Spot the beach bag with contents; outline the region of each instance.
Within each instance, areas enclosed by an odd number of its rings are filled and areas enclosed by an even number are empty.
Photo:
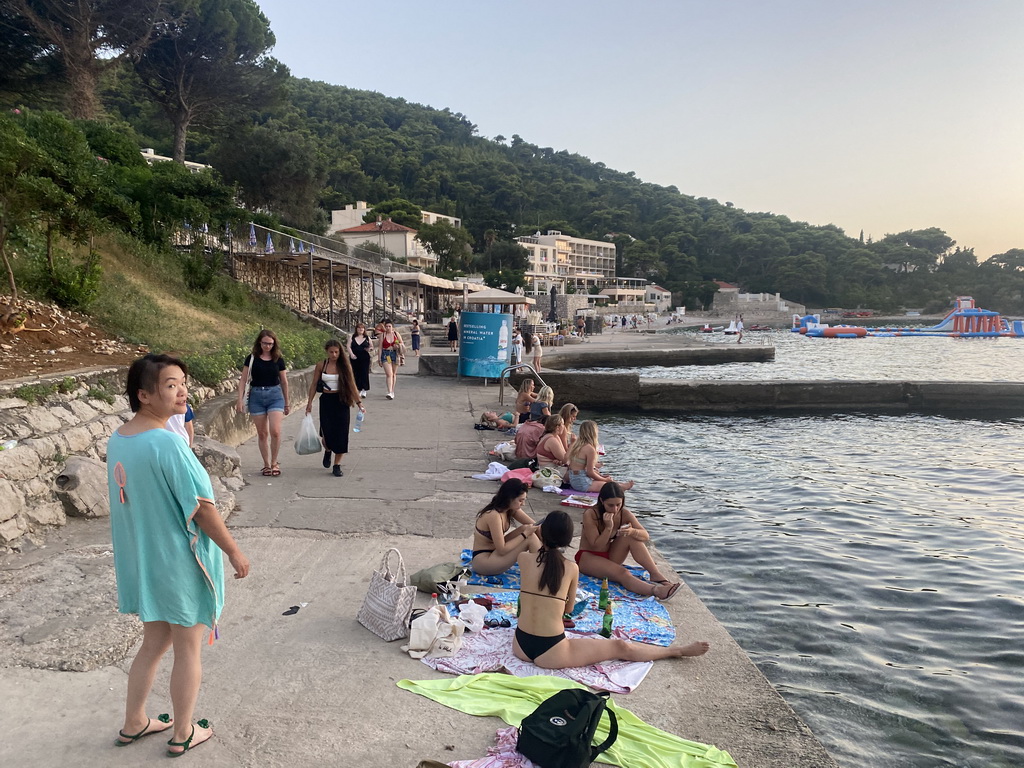
[[[407,583],[407,575],[403,559],[399,551],[392,547],[383,556],[380,569],[374,571],[371,577],[367,594],[357,616],[359,623],[387,642],[407,637],[409,629],[409,623],[416,594],[416,588]],[[392,552],[397,557],[398,567],[396,571],[391,571],[390,558]]]
[[[522,721],[518,737],[517,750],[542,768],[585,768],[614,743],[619,733],[615,713],[606,708],[610,693],[602,692],[596,694],[584,689],[571,688],[558,692],[540,704],[537,709]],[[608,714],[610,722],[608,739],[596,746],[591,746],[603,712]]]
[[[294,446],[296,453],[300,455],[309,455],[317,453],[322,450],[321,442],[312,415],[308,413],[303,419],[298,433],[295,439]]]

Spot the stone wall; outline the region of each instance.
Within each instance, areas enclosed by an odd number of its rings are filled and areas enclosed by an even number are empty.
[[[122,393],[127,369],[114,367],[87,370],[35,379],[0,383],[0,444],[14,439],[16,446],[0,452],[0,548],[22,548],[26,542],[39,543],[46,529],[66,524],[68,515],[94,519],[109,515],[105,455],[108,436],[132,416],[126,398]],[[238,453],[232,448],[255,434],[249,417],[235,413],[236,383],[228,381],[216,390],[191,386],[190,399],[205,403],[196,409],[197,434],[192,448],[211,476],[217,507],[224,518],[235,508],[235,492],[243,486]],[[312,370],[289,372],[290,398],[293,407],[305,402]],[[37,395],[42,402],[27,402],[21,395]]]

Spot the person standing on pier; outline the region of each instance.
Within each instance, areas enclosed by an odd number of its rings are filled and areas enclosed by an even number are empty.
[[[224,601],[224,554],[228,556],[236,579],[246,578],[251,564],[232,537],[215,505],[209,475],[184,441],[163,427],[172,415],[185,413],[187,402],[187,365],[171,356],[150,354],[135,361],[129,369],[126,390],[133,418],[113,432],[107,444],[108,485],[110,496],[110,521],[119,612],[138,615],[143,625],[143,640],[128,675],[124,723],[114,743],[119,747],[129,746],[147,735],[169,733],[167,754],[173,758],[208,741],[215,734],[207,720],[192,721],[202,676],[201,652],[205,629],[210,628],[212,644]],[[173,647],[170,691],[173,714],[150,718],[145,708],[162,658]]]

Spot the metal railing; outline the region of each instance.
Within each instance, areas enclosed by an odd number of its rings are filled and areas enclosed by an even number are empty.
[[[530,364],[524,363],[507,366],[503,371],[499,379],[499,405],[503,406],[504,400],[504,386],[505,381],[513,371],[524,368],[528,370],[533,378],[539,381],[541,387],[547,386],[540,374]]]

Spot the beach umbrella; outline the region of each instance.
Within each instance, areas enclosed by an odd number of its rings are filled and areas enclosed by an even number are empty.
[[[205,221],[201,226],[200,230],[203,234],[207,234],[209,230],[208,225]]]
[[[294,238],[289,238],[289,253],[294,253],[296,252],[296,248]]]
[[[305,253],[305,248],[304,241],[300,240],[299,242],[298,249],[298,253],[303,254]]]
[[[267,234],[265,250],[265,254],[275,254],[274,246],[272,240],[271,233],[268,232]]]
[[[249,246],[255,247],[257,243],[256,231],[253,223],[250,223],[249,242]]]
[[[311,256],[312,255],[314,254],[314,245],[315,244],[311,243],[310,244],[309,252]]]

